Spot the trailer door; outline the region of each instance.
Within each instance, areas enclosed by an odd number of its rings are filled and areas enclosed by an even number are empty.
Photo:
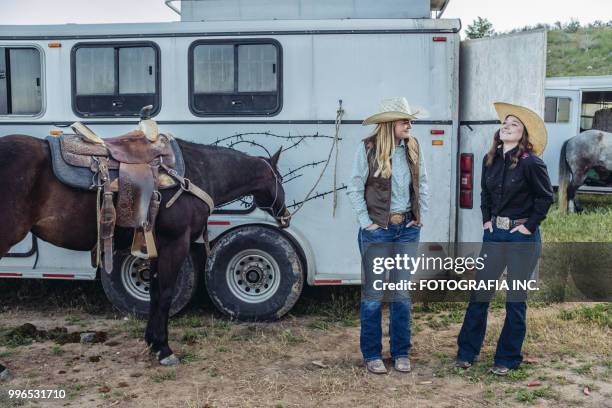
[[[459,115],[460,119],[459,142],[458,187],[457,240],[465,242],[479,242],[482,238],[482,219],[480,209],[480,188],[482,160],[491,145],[493,135],[500,125],[492,103],[500,101],[526,106],[544,117],[544,83],[546,71],[546,31],[540,30],[531,32],[462,41],[460,49]]]

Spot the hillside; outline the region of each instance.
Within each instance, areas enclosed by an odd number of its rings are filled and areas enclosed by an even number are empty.
[[[612,75],[612,27],[606,27],[588,27],[580,28],[573,32],[558,29],[548,31],[547,77],[566,76]]]

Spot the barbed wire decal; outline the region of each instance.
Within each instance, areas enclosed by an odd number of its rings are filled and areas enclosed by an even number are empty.
[[[290,208],[296,207],[304,203],[315,199],[322,198],[323,198],[328,195],[334,193],[334,191],[339,191],[344,189],[348,189],[346,185],[342,184],[342,186],[337,188],[338,189],[328,191],[321,193],[315,192],[315,195],[314,195],[306,200],[301,201],[297,203],[294,199],[292,204],[285,207]]]
[[[259,136],[264,136],[287,140],[293,142],[287,147],[282,148],[282,152],[296,148],[303,142],[308,139],[335,139],[331,136],[317,133],[308,135],[283,135],[267,132],[251,132],[239,133],[218,139],[210,144],[238,150],[234,147],[243,144],[257,148],[264,152],[269,159],[272,153],[262,144],[255,141],[252,137]],[[284,185],[294,180],[304,176],[304,173],[299,171],[308,168],[315,168],[325,163],[325,159],[320,161],[315,161],[301,165],[281,175]],[[218,207],[223,208],[235,203],[239,203],[240,207],[245,209],[249,208],[254,204],[252,196],[247,196],[233,200]],[[288,208],[296,207],[305,202],[321,198],[333,193],[334,189],[321,193],[317,193],[306,200],[298,202],[294,201]],[[344,185],[337,189],[337,191],[348,188]]]

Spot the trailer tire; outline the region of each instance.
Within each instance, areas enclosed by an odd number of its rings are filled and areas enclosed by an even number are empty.
[[[131,314],[143,319],[147,318],[149,314],[149,299],[148,290],[149,276],[148,261],[134,257],[127,249],[115,252],[113,271],[110,275],[101,269],[100,274],[103,288],[107,297],[114,307],[120,312],[127,315]],[[191,256],[188,255],[178,274],[169,315],[175,315],[185,308],[197,291],[198,283],[198,275]]]
[[[207,261],[205,277],[207,290],[214,305],[223,313],[234,319],[251,321],[256,320],[263,321],[278,320],[295,305],[302,291],[304,280],[303,264],[296,249],[290,240],[279,231],[272,228],[261,226],[246,226],[231,231],[220,238],[213,247]]]

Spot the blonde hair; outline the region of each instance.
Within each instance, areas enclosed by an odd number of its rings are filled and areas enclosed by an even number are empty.
[[[394,122],[384,122],[378,124],[371,136],[374,136],[375,152],[375,158],[377,165],[377,169],[374,175],[376,177],[390,178],[392,172],[391,165],[391,158],[393,155],[396,148],[394,134]]]

